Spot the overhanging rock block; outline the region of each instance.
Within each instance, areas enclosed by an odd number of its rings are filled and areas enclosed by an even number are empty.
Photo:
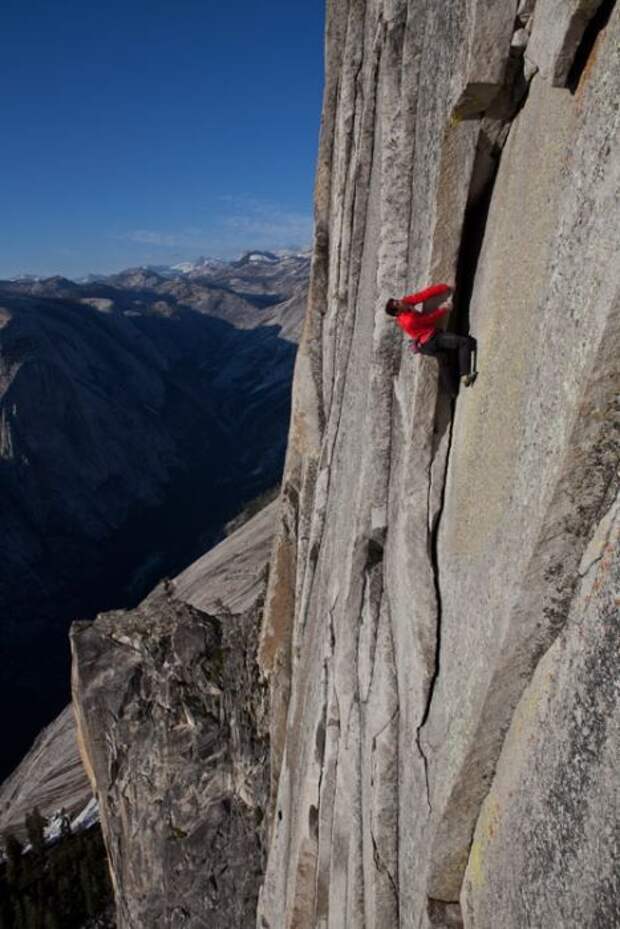
[[[532,65],[536,66],[543,77],[554,86],[565,86],[578,47],[587,26],[601,4],[601,0],[538,0],[535,8],[532,34],[526,52],[526,57]]]
[[[515,4],[506,0],[469,0],[467,7],[467,22],[471,24],[466,33],[466,49],[463,66],[457,73],[454,83],[454,117],[459,120],[478,118],[486,112],[498,94],[503,84],[515,22]]]

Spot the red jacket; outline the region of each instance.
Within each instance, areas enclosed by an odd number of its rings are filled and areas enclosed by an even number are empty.
[[[396,323],[418,344],[424,344],[429,341],[436,331],[435,323],[445,315],[449,310],[440,308],[428,313],[410,312],[400,313],[395,319]],[[451,291],[450,286],[443,284],[435,284],[417,293],[406,296],[402,299],[404,303],[414,306],[425,301],[443,294],[448,295]]]

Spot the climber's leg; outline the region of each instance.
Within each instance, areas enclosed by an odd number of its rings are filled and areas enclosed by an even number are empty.
[[[473,375],[477,375],[477,341],[475,338],[471,337],[473,341],[472,360],[472,365],[471,372]]]
[[[462,343],[459,349],[459,365],[460,375],[464,380],[465,386],[470,386],[475,380],[477,376],[477,342],[475,338],[467,336],[467,343]]]
[[[470,336],[462,336],[454,333],[446,332],[437,332],[433,338],[437,349],[444,351],[455,351],[458,353],[459,369],[459,375],[463,380],[465,386],[469,386],[475,379],[477,373],[475,367],[475,357],[477,346],[476,340]]]
[[[440,343],[440,336],[445,334],[436,332],[429,341],[419,346],[418,350],[420,354],[436,357],[439,368],[439,378],[444,391],[453,397],[457,395],[459,378],[454,369],[453,358],[453,352],[449,349],[442,347]]]

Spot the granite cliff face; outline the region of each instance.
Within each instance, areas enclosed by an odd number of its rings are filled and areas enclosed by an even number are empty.
[[[355,0],[328,3],[327,78],[316,192],[316,244],[305,333],[298,357],[280,529],[271,572],[260,651],[261,667],[271,683],[272,838],[259,913],[260,929],[436,927],[600,927],[618,924],[616,850],[604,805],[618,808],[611,763],[618,741],[617,575],[614,508],[617,504],[619,357],[618,115],[620,14],[613,4],[472,2],[437,4]],[[450,326],[478,337],[480,376],[454,403],[438,392],[435,360],[411,356],[383,309],[386,298],[416,289],[432,280],[455,282],[457,303]]]
[[[620,16],[613,3],[460,0],[442,7],[420,0],[328,0],[326,86],[316,185],[316,231],[307,319],[297,361],[287,460],[258,648],[261,682],[252,663],[254,640],[219,654],[227,622],[194,568],[146,602],[137,618],[106,617],[74,633],[75,694],[116,878],[120,928],[252,924],[249,886],[229,883],[216,901],[206,886],[222,853],[210,808],[221,810],[220,835],[232,833],[230,863],[237,874],[244,844],[252,868],[265,866],[257,915],[259,929],[524,929],[607,929],[619,922],[614,814],[618,809],[612,762],[618,751],[618,498],[620,347],[618,120]],[[451,328],[478,337],[480,377],[454,401],[439,390],[436,361],[411,355],[383,310],[386,299],[439,279],[456,284]],[[233,808],[216,805],[249,766],[252,786],[235,794],[247,811],[265,808],[266,820],[252,832],[249,813],[238,833]],[[253,637],[258,617],[242,594],[233,626]],[[226,586],[238,562],[213,555],[209,566]],[[239,739],[232,721],[239,694],[251,723]],[[264,758],[269,730],[270,783]],[[249,599],[256,587],[244,574]]]

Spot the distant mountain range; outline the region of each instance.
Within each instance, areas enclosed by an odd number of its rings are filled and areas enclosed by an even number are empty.
[[[178,572],[216,541],[225,522],[249,500],[279,480],[285,448],[294,357],[305,306],[309,268],[308,255],[250,252],[235,262],[202,260],[167,269],[137,268],[76,283],[61,277],[0,282],[0,601],[4,609],[0,638],[3,658],[0,699],[17,707],[3,741],[1,775],[16,763],[36,733],[66,702],[68,695],[67,624],[105,609],[135,605],[160,578]]]
[[[221,275],[224,279],[237,269],[250,265],[255,267],[260,264],[272,265],[277,276],[290,271],[293,263],[308,264],[312,253],[311,249],[300,251],[289,249],[272,252],[261,250],[246,251],[237,259],[228,261],[223,259],[210,257],[200,257],[192,261],[183,261],[170,265],[166,264],[156,265],[151,264],[132,269],[155,273],[160,277],[167,278],[189,277],[193,278],[204,277],[214,279]],[[68,283],[85,284],[109,281],[126,274],[125,270],[119,273],[97,274],[93,272]],[[8,279],[13,283],[32,284],[55,280],[68,280],[60,276],[46,277],[30,274],[24,274]]]

